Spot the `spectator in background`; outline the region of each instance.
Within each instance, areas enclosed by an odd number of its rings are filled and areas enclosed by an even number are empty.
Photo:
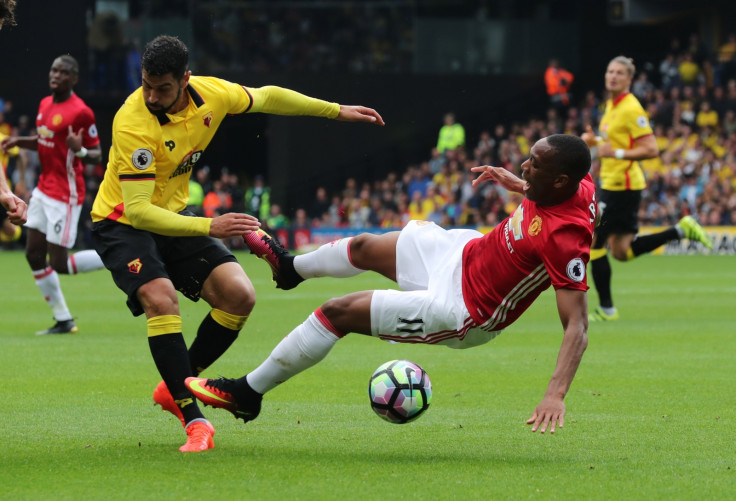
[[[644,101],[645,97],[647,96],[648,92],[653,92],[655,88],[653,84],[648,80],[648,76],[646,72],[641,72],[633,83],[632,86],[632,92],[640,101]]]
[[[329,210],[331,203],[328,197],[326,189],[322,186],[319,186],[315,193],[315,197],[312,201],[308,212],[307,213],[308,217],[313,220],[320,220],[323,216]]]
[[[270,195],[270,188],[266,186],[262,175],[255,175],[253,182],[253,186],[247,189],[245,195],[245,212],[263,221],[267,220],[270,216],[271,212]]]
[[[244,193],[240,185],[239,178],[237,174],[230,172],[228,168],[224,167],[221,176],[224,190],[227,191],[231,198],[232,202],[231,211],[235,212],[244,213],[245,211],[245,206]]]
[[[662,89],[664,92],[668,92],[674,87],[678,86],[680,82],[679,73],[679,67],[674,54],[669,52],[660,64],[659,69]]]
[[[204,215],[203,207],[204,195],[204,188],[197,179],[198,175],[194,177],[190,177],[189,184],[189,199],[187,209],[193,212],[196,216],[201,217]],[[200,169],[197,173],[198,174],[204,169]]]
[[[440,153],[436,146],[431,148],[430,154],[429,165],[430,171],[433,175],[440,171],[442,166],[446,161],[445,156]]]
[[[215,180],[213,184],[213,189],[205,195],[203,202],[203,209],[205,217],[212,218],[219,216],[231,211],[233,203],[232,198],[223,185],[222,180]]]
[[[700,104],[700,108],[696,116],[695,120],[696,124],[699,128],[710,127],[715,128],[718,126],[719,120],[718,114],[713,110],[711,108],[709,100],[703,100]]]
[[[730,33],[725,43],[719,47],[717,55],[717,64],[714,69],[714,85],[717,87],[735,76],[736,76],[736,33]]]
[[[279,204],[270,204],[270,212],[268,216],[265,220],[267,225],[270,230],[274,230],[289,227],[289,221],[287,217],[282,213],[281,208]]]
[[[454,113],[449,112],[444,115],[444,124],[440,129],[436,148],[440,154],[444,153],[448,149],[452,150],[465,145],[465,132],[464,128],[461,124],[456,122]]]
[[[692,86],[697,85],[700,74],[700,69],[697,63],[693,60],[693,56],[689,53],[684,53],[681,57],[678,68],[681,86]]]
[[[546,90],[550,100],[550,104],[556,109],[560,109],[567,108],[570,104],[571,95],[570,94],[570,88],[574,80],[574,75],[570,72],[560,66],[558,59],[551,59],[544,75],[544,79]]]
[[[91,50],[92,62],[90,66],[93,70],[90,80],[90,87],[96,90],[105,91],[113,91],[117,90],[124,91],[134,89],[128,89],[127,54],[127,48],[124,41],[123,30],[123,24],[118,15],[111,11],[104,11],[96,14],[90,26],[87,38],[87,44]]]
[[[293,221],[291,223],[291,229],[305,229],[311,227],[310,219],[308,215],[306,210],[302,208],[298,208],[295,212],[295,216]]]

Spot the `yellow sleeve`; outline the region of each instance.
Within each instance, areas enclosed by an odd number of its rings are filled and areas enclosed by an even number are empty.
[[[168,236],[208,236],[212,220],[208,218],[183,216],[152,204],[151,199],[155,185],[155,181],[150,179],[142,180],[127,179],[129,180],[121,180],[121,187],[126,216],[134,228]]]
[[[295,91],[275,86],[265,86],[258,88],[246,88],[252,99],[252,106],[247,112],[259,112],[279,115],[302,116],[311,116],[331,118],[337,118],[341,106],[337,103],[332,103],[306,96]]]
[[[626,111],[626,126],[632,138],[635,140],[641,137],[653,134],[653,130],[651,128],[647,114],[637,100]]]

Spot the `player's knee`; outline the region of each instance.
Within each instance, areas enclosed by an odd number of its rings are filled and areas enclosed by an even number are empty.
[[[616,248],[611,248],[610,252],[614,259],[618,260],[619,261],[627,261],[629,260],[628,255],[628,249]]]
[[[49,259],[49,263],[52,268],[58,273],[63,274],[68,274],[68,269],[67,258],[65,255],[64,257],[51,255]]]
[[[140,287],[137,292],[137,296],[145,311],[148,317],[152,317],[164,315],[179,314],[178,298],[173,287],[163,287],[153,282],[150,282]]]
[[[359,264],[364,262],[367,256],[366,255],[370,253],[370,245],[375,236],[370,234],[364,233],[351,238],[350,243],[350,260],[357,266],[364,268]]]
[[[234,278],[225,284],[221,284],[217,294],[215,294],[213,300],[209,301],[210,305],[214,307],[235,315],[246,316],[250,314],[254,307],[256,302],[256,294],[255,289],[251,282],[247,278],[239,279]]]
[[[322,312],[333,324],[349,314],[351,302],[348,298],[348,296],[342,296],[344,297],[332,298],[326,301],[320,308]]]

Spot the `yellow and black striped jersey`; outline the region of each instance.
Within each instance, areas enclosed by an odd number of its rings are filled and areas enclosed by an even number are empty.
[[[150,112],[145,104],[142,87],[132,93],[117,113],[113,123],[113,138],[106,172],[92,209],[93,221],[108,219],[156,233],[173,236],[208,235],[211,220],[207,218],[188,217],[177,215],[188,204],[189,175],[226,115],[250,112],[260,112],[287,115],[308,115],[335,118],[340,110],[339,105],[308,97],[293,91],[273,86],[249,88],[217,78],[191,76],[186,89],[189,99],[187,107],[178,113],[160,118]]]
[[[604,140],[609,141],[614,149],[631,149],[638,138],[653,134],[647,114],[633,94],[627,93],[620,95],[615,101],[608,99],[603,117],[600,122],[599,131]],[[613,158],[601,158],[601,188],[612,191],[635,190],[643,190],[646,186],[645,179],[639,161]]]

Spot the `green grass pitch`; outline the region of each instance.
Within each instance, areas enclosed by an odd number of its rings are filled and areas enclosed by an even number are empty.
[[[175,418],[152,405],[151,394],[159,378],[147,347],[145,319],[131,316],[106,270],[60,279],[80,331],[77,335],[36,337],[33,333],[52,324],[51,314],[35,286],[21,252],[1,252],[0,360],[4,381],[0,401],[0,499],[156,499],[161,500],[268,499],[729,499],[736,491],[736,260],[727,256],[648,256],[627,264],[614,263],[614,294],[623,319],[613,324],[589,326],[589,346],[567,398],[567,424],[554,435],[531,433],[525,421],[541,398],[555,363],[562,333],[552,291],[546,291],[520,320],[490,344],[468,350],[388,343],[355,334],[342,339],[323,362],[266,395],[262,416],[245,426],[223,410],[204,409],[217,431],[215,449],[198,455],[178,452],[186,437]],[[259,293],[257,306],[236,344],[203,375],[240,377],[266,357],[279,340],[327,298],[356,290],[391,287],[391,283],[371,273],[344,280],[316,279],[288,292],[276,290],[266,265],[248,254],[237,254]],[[371,412],[367,396],[368,377],[382,362],[398,358],[412,359],[427,370],[434,386],[433,406],[419,420],[403,426],[386,423]],[[190,343],[208,305],[180,299],[186,340]],[[595,304],[597,295],[591,290],[589,302]]]

